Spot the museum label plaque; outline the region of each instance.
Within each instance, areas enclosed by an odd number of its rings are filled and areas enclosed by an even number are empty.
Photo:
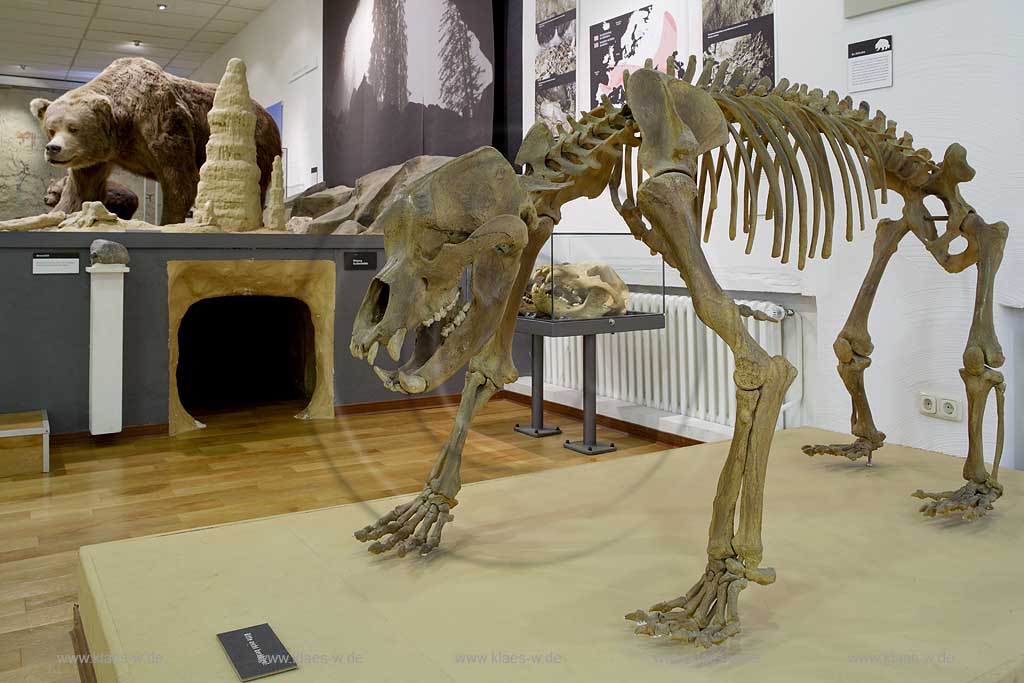
[[[233,665],[241,681],[247,682],[299,668],[292,657],[268,624],[264,623],[259,625],[218,634],[217,637]]]
[[[37,275],[42,274],[78,274],[80,271],[80,262],[78,253],[74,252],[68,252],[58,253],[54,252],[42,253],[37,252],[33,254],[32,265],[32,273]]]
[[[377,252],[373,251],[346,251],[344,254],[344,270],[377,270]]]

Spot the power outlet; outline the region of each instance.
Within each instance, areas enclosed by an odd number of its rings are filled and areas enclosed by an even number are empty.
[[[918,398],[918,402],[919,412],[925,415],[934,417],[937,416],[938,404],[935,396],[921,392]]]
[[[939,398],[938,400],[936,416],[941,419],[959,422],[962,418],[962,403],[958,400],[947,398]]]
[[[939,419],[958,422],[962,420],[963,416],[963,408],[960,400],[942,397],[920,391],[918,397],[918,408],[920,413],[927,416]]]

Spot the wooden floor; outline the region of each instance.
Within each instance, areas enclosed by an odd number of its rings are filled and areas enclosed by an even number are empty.
[[[0,681],[78,681],[70,637],[72,606],[77,598],[76,553],[82,545],[304,510],[418,491],[447,434],[456,405],[412,411],[342,416],[334,420],[306,423],[290,418],[301,406],[274,406],[241,413],[204,416],[208,429],[173,438],[165,436],[55,439],[51,474],[0,478]],[[667,446],[602,428],[599,435],[618,444],[619,452],[590,459],[561,448],[562,439],[580,439],[582,424],[560,415],[555,421],[566,433],[562,438],[532,439],[512,432],[513,423],[529,421],[528,407],[504,400],[491,401],[475,421],[464,452],[462,480],[471,482],[664,450]]]

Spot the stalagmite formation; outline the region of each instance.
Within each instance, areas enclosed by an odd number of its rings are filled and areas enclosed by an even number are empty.
[[[274,158],[270,184],[267,195],[267,204],[263,218],[264,229],[284,231],[285,227],[284,188],[282,161],[280,155]]]
[[[198,224],[217,226],[226,231],[245,231],[259,229],[262,225],[259,182],[261,173],[257,165],[255,137],[256,116],[249,93],[244,62],[236,58],[230,60],[216,93],[212,108],[208,115],[210,135],[206,148],[206,161],[200,170],[195,216]]]

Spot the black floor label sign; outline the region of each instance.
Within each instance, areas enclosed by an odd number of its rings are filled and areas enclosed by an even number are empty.
[[[297,665],[292,657],[268,624],[263,624],[218,634],[217,636],[240,678],[244,682],[251,681],[275,674],[296,669]]]

